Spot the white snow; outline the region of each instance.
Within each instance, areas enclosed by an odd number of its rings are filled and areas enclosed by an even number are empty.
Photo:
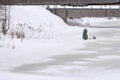
[[[46,72],[49,74],[53,73],[54,75],[53,76],[40,74],[29,74],[13,72],[14,68],[20,67],[28,64],[41,63],[54,62],[55,59],[50,57],[55,56],[72,54],[76,54],[81,53],[79,54],[85,53],[87,53],[83,55],[97,54],[97,51],[92,51],[88,50],[84,51],[79,51],[75,49],[81,49],[85,47],[87,43],[96,42],[96,40],[90,40],[90,39],[86,41],[82,40],[82,32],[84,28],[76,26],[72,27],[65,24],[61,18],[51,13],[47,10],[44,8],[40,6],[11,6],[11,17],[10,24],[11,22],[9,33],[9,35],[3,36],[1,33],[0,48],[0,80],[66,80],[116,80],[120,80],[119,75],[120,74],[119,70],[114,69],[110,70],[102,70],[104,71],[99,70],[99,72],[92,68],[91,70],[83,70],[88,66],[82,67],[84,66],[79,66],[77,65],[82,64],[84,65],[93,62],[116,59],[120,59],[120,57],[116,55],[117,56],[107,56],[105,55],[93,58],[84,58],[85,62],[81,61],[82,62],[75,62],[72,64],[78,64],[74,66],[69,65],[73,62],[67,65],[61,65],[51,66],[48,68],[42,70],[34,71],[37,72]],[[120,23],[116,24],[117,19],[113,19],[109,21],[108,19],[103,19],[98,20],[98,18],[83,18],[83,22],[80,24],[88,24],[96,26],[97,25],[98,26],[102,24],[104,24],[101,26],[119,25],[119,24]],[[105,31],[106,29],[87,28],[88,30],[89,37],[94,36],[96,36],[96,33],[101,31]],[[12,32],[20,32],[24,34],[25,34],[25,39],[23,39],[23,41],[20,40],[22,39],[17,39],[15,34],[13,39],[11,39],[12,36],[10,35]],[[73,73],[78,70],[76,69],[84,69],[80,72],[78,71],[79,74],[73,75]],[[97,41],[103,40],[105,38],[101,37],[103,38],[97,38]],[[65,74],[63,75],[57,75],[57,73],[61,74]],[[71,57],[74,61],[74,55],[73,57],[69,56]],[[107,22],[107,23],[102,22],[105,20],[104,22]],[[109,23],[112,23],[108,25],[108,24],[106,24]],[[70,72],[70,76],[69,74],[68,72]],[[111,30],[113,29],[108,29]]]
[[[63,20],[55,15],[54,15],[44,8],[43,8],[39,6],[12,6],[11,9],[11,23],[9,32],[10,34],[13,32],[22,32],[25,34],[25,38],[22,43],[21,40],[22,39],[16,39],[16,36],[14,35],[15,36],[14,39],[11,39],[11,35],[7,36],[1,36],[2,38],[0,42],[1,43],[0,54],[1,59],[0,61],[1,65],[0,65],[2,70],[5,69],[5,70],[8,69],[8,70],[12,68],[13,67],[19,66],[25,64],[36,62],[42,62],[46,61],[49,56],[55,55],[62,54],[66,53],[67,54],[70,52],[74,51],[74,48],[79,47],[83,47],[83,43],[86,41],[81,40],[81,36],[82,30],[81,28],[76,28],[70,27],[66,24],[63,21]],[[72,43],[72,42],[77,42],[73,44]],[[74,35],[77,34],[79,35]],[[30,30],[29,28],[30,26]],[[40,32],[39,30],[40,28]]]
[[[93,26],[102,27],[118,27],[120,23],[120,21],[119,17],[114,18],[116,17],[107,17],[103,18],[101,17],[97,18],[97,17],[92,18],[94,17],[89,18],[87,17],[83,17],[85,18],[77,19],[68,19],[68,22],[73,24],[74,25],[84,26],[88,26],[95,27]]]
[[[119,5],[94,5],[84,6],[80,7],[82,6],[73,6],[75,7],[71,6],[67,6],[55,5],[49,5],[49,8],[76,8],[83,9],[81,8],[88,9],[92,9],[90,8],[95,9],[119,9],[120,7]],[[48,7],[48,5],[44,5],[47,7]]]

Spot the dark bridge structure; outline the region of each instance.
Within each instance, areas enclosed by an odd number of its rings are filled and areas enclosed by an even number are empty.
[[[74,18],[89,17],[120,17],[120,4],[120,0],[0,0],[0,5],[47,5],[49,10],[53,13],[61,17],[66,21],[67,18],[72,18],[70,17]],[[93,5],[94,7],[95,5],[104,6],[108,5],[110,6],[115,5],[119,6],[119,8],[101,8],[103,7],[99,8],[92,8],[92,7]],[[63,7],[65,8],[58,8],[57,5],[65,6]],[[53,8],[48,7],[51,5],[57,6]],[[67,6],[72,6],[72,8],[66,8],[64,7]],[[90,8],[83,8],[87,6],[92,6]],[[79,8],[74,8],[76,7],[81,7]]]
[[[61,5],[76,6],[81,6],[96,5],[113,5],[120,4],[120,0],[0,0],[0,4],[3,5]]]

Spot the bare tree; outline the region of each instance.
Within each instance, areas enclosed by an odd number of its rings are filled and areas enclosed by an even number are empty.
[[[0,7],[2,14],[0,16],[2,16],[1,21],[2,23],[1,28],[1,32],[5,35],[6,35],[8,30],[9,30],[10,24],[10,8],[5,5],[2,5],[1,9]]]
[[[7,9],[5,4],[4,12],[5,11],[4,15],[4,19],[2,25],[2,32],[5,36],[7,33],[7,28],[6,30],[7,25],[6,27],[7,21],[7,14],[6,16],[7,12]]]

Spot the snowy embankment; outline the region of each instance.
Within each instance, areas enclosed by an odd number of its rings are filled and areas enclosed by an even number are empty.
[[[93,27],[107,27],[105,28],[110,27],[120,27],[119,24],[120,26],[120,18],[118,17],[112,17],[98,18],[96,17],[92,18],[94,17],[89,18],[87,17],[83,17],[85,18],[77,19],[68,19],[68,23],[71,25],[85,26],[86,26],[90,27],[88,26]]]

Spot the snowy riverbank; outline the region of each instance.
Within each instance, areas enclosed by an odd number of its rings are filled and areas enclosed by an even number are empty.
[[[115,27],[120,27],[119,24],[120,26],[120,18],[118,17],[104,17],[106,18],[101,17],[103,18],[99,17],[99,18],[96,17],[92,18],[94,17],[89,18],[87,17],[83,17],[85,18],[75,19],[68,19],[68,23],[71,25],[85,26],[86,26],[90,27],[88,26],[93,27],[104,27],[102,28],[107,27],[105,28],[109,27],[107,28],[112,27],[114,28]]]

